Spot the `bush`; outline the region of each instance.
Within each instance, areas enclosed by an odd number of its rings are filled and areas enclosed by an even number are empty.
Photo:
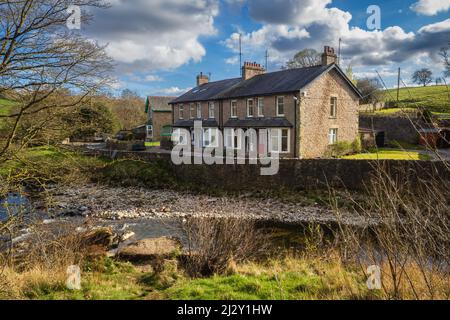
[[[267,242],[263,233],[257,229],[254,222],[233,218],[191,218],[186,221],[184,227],[188,244],[188,253],[184,261],[184,267],[189,276],[209,276],[215,274],[223,274],[230,270],[232,264],[246,261],[265,253],[265,246]]]
[[[361,153],[362,151],[362,144],[361,139],[362,138],[358,137],[353,141],[352,146],[352,151],[355,153]]]
[[[360,137],[358,137],[352,142],[346,141],[342,141],[338,142],[335,144],[330,146],[328,151],[327,156],[332,157],[340,157],[352,154],[359,153],[362,151],[362,145]]]

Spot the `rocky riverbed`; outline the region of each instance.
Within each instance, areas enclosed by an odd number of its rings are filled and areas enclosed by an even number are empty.
[[[285,223],[294,223],[311,222],[322,223],[337,222],[337,217],[331,210],[318,205],[306,206],[300,203],[285,202],[278,199],[266,198],[239,197],[235,196],[213,197],[169,190],[151,190],[140,188],[131,188],[111,187],[95,185],[88,185],[80,187],[56,187],[51,192],[49,213],[58,216],[81,216],[108,220],[159,219],[177,219],[191,216],[200,217],[230,217],[266,221],[275,221]],[[344,214],[340,219],[349,224],[358,224],[362,222],[348,214]]]

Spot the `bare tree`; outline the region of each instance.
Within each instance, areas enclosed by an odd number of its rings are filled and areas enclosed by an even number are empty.
[[[112,67],[112,63],[105,53],[103,47],[92,41],[83,38],[78,30],[69,30],[66,25],[71,14],[68,10],[69,6],[75,5],[82,9],[94,7],[107,7],[101,0],[7,0],[0,2],[0,94],[6,94],[17,102],[16,108],[12,114],[1,116],[10,118],[12,123],[5,142],[0,145],[0,157],[4,157],[10,151],[20,124],[24,117],[51,109],[77,106],[92,94],[109,82],[108,74]],[[87,23],[91,17],[87,14],[82,14],[81,23]],[[59,96],[66,96],[63,100],[55,98]],[[64,93],[71,92],[70,98]]]
[[[424,68],[414,72],[412,79],[414,83],[420,84],[424,86],[424,87],[433,81],[432,74],[432,73],[429,69],[425,68]]]
[[[359,89],[363,96],[362,102],[366,104],[375,103],[383,100],[384,96],[384,95],[381,84],[380,83],[376,78],[362,78],[364,79],[359,79],[356,81],[356,85],[358,89]]]
[[[288,61],[285,68],[288,69],[307,67],[319,65],[321,61],[321,56],[316,50],[312,49],[304,49],[296,54],[292,60]]]
[[[445,76],[450,76],[450,58],[449,47],[442,47],[440,51],[440,55],[443,59],[446,70],[444,72]]]

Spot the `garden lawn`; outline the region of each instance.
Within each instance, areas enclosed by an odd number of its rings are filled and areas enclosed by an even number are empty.
[[[145,142],[145,147],[160,147],[160,142]]]
[[[368,153],[364,153],[347,156],[342,157],[343,159],[364,160],[429,160],[432,158],[428,155],[422,153],[418,151],[412,151],[397,149],[393,149],[382,148],[378,149],[373,149]]]

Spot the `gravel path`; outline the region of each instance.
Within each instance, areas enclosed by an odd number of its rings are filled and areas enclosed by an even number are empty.
[[[52,205],[49,213],[75,216],[79,215],[112,220],[155,218],[167,219],[176,218],[182,218],[187,216],[208,217],[232,217],[259,220],[276,221],[287,223],[313,222],[324,223],[337,221],[336,215],[330,210],[319,206],[306,206],[299,204],[282,202],[278,200],[269,198],[263,199],[236,197],[211,197],[203,195],[198,195],[168,190],[150,190],[138,188],[116,188],[93,185],[88,185],[83,187],[71,188],[57,188],[52,191]],[[362,221],[353,217],[349,214],[345,214],[342,219],[347,224],[360,224]]]

